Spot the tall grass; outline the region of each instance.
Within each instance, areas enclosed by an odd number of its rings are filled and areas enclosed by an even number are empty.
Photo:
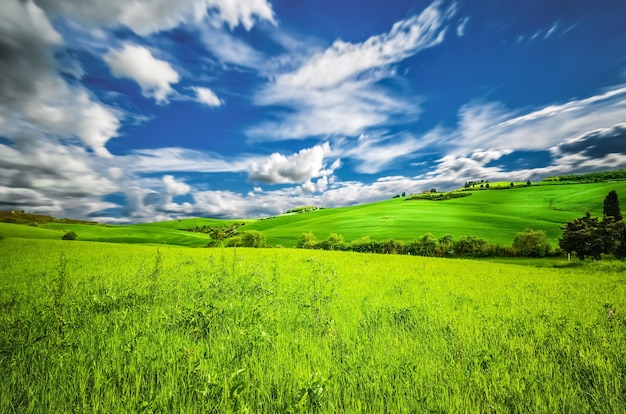
[[[472,261],[282,249],[193,249],[52,241],[0,240],[0,412],[399,412],[626,412],[626,277],[621,262],[552,269]]]

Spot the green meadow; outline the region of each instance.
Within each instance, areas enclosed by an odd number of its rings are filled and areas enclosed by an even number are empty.
[[[536,185],[509,189],[472,191],[471,196],[441,201],[393,199],[377,203],[341,208],[325,209],[293,215],[276,217],[248,224],[240,230],[259,230],[266,234],[269,245],[295,246],[297,239],[305,232],[313,232],[319,240],[326,239],[330,233],[342,234],[347,242],[366,236],[376,240],[392,239],[409,241],[417,239],[427,232],[439,238],[450,234],[456,239],[468,235],[476,236],[494,244],[511,245],[516,233],[528,228],[545,231],[555,243],[561,234],[560,226],[576,217],[583,216],[588,209],[593,215],[602,215],[602,203],[607,193],[614,189],[626,198],[626,182],[559,185]]]
[[[209,249],[8,238],[0,240],[0,412],[30,413],[47,412],[179,412],[192,413],[265,412],[269,413],[438,412],[626,412],[626,266],[620,262],[559,263],[551,268],[462,260],[287,249]]]

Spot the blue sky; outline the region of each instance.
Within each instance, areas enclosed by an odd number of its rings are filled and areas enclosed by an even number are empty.
[[[304,205],[335,207],[375,201],[432,188],[453,189],[470,180],[538,180],[549,175],[626,168],[626,10],[624,1],[467,1],[194,0],[5,0],[0,15],[0,208],[109,222],[141,222],[193,217],[264,217]]]

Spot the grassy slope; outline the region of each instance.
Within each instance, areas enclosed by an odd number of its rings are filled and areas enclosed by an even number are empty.
[[[0,222],[0,237],[35,239],[61,239],[63,232],[49,229],[18,224],[4,223]]]
[[[209,235],[180,230],[189,228],[230,224],[238,222],[250,222],[250,220],[223,220],[203,218],[195,218],[153,223],[146,223],[130,225],[109,225],[105,226],[77,224],[55,223],[44,224],[40,227],[61,231],[74,231],[78,234],[79,240],[121,243],[166,244],[193,247],[204,247],[210,239]],[[32,238],[38,238],[34,234]]]
[[[398,198],[368,205],[323,210],[262,220],[244,226],[242,230],[254,229],[263,231],[268,237],[269,244],[279,244],[292,247],[303,232],[311,231],[320,239],[324,239],[332,232],[341,234],[349,241],[364,236],[379,240],[387,239],[410,240],[429,232],[438,237],[450,234],[456,238],[470,234],[483,238],[489,242],[510,245],[516,233],[526,228],[545,230],[555,242],[561,234],[559,226],[575,217],[583,215],[588,209],[593,215],[601,215],[603,199],[610,190],[616,189],[623,199],[626,195],[626,182],[613,183],[542,186],[535,186],[504,190],[476,191],[469,197],[443,201],[412,200],[408,201]]]
[[[88,241],[102,241],[118,243],[168,244],[192,247],[198,247],[205,246],[208,242],[210,238],[206,234],[187,232],[171,228],[145,225],[103,226],[55,223],[45,224],[45,228],[57,230],[68,231],[72,230],[77,233],[79,240]]]

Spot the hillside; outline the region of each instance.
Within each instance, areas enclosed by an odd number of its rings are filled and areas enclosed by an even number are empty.
[[[559,226],[575,217],[581,216],[588,210],[594,215],[602,215],[602,205],[605,195],[614,188],[622,197],[626,197],[626,182],[612,183],[526,186],[507,190],[473,191],[471,196],[441,201],[393,199],[376,203],[343,208],[327,209],[257,221],[246,225],[241,230],[259,230],[267,235],[269,244],[280,244],[284,246],[293,246],[302,233],[312,231],[318,239],[325,239],[332,232],[342,234],[347,242],[365,236],[378,240],[391,239],[402,240],[413,240],[426,233],[441,237],[449,234],[456,238],[471,234],[482,238],[492,243],[510,245],[516,233],[528,228],[545,230],[550,238],[555,241],[562,235]]]
[[[366,236],[374,240],[414,240],[426,233],[431,233],[439,238],[451,234],[455,239],[468,235],[474,235],[492,243],[510,245],[516,233],[528,228],[544,230],[555,244],[561,233],[559,226],[572,219],[583,215],[588,210],[594,215],[602,215],[602,203],[607,193],[615,188],[623,201],[626,196],[626,182],[580,183],[549,185],[545,182],[530,186],[520,186],[512,189],[467,191],[471,196],[441,201],[425,200],[409,200],[401,197],[374,203],[341,208],[328,208],[294,214],[292,213],[260,220],[223,220],[200,218],[130,225],[95,225],[91,223],[54,220],[38,223],[39,228],[14,224],[3,224],[0,228],[0,236],[30,238],[58,238],[66,231],[75,231],[80,241],[103,241],[124,243],[167,244],[194,247],[203,247],[211,240],[207,233],[187,231],[196,228],[232,225],[236,223],[246,223],[238,231],[258,230],[265,234],[269,245],[295,246],[299,237],[305,232],[313,232],[318,239],[326,239],[330,233],[342,234],[347,242]]]

